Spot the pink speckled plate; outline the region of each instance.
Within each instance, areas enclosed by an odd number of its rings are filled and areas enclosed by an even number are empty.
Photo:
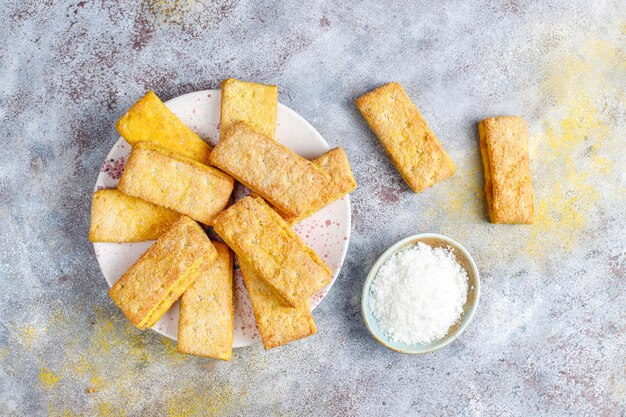
[[[326,295],[336,279],[346,255],[350,236],[351,215],[349,197],[345,196],[293,227],[303,240],[316,251],[333,270],[333,278],[330,284],[312,297],[310,301],[313,310]],[[166,103],[169,108],[201,137],[213,145],[217,143],[219,136],[220,90],[205,90],[184,95],[171,100]],[[318,156],[329,149],[328,144],[316,130],[304,119],[294,111],[279,103],[277,118],[277,139],[300,155],[310,159]],[[95,254],[107,283],[112,286],[131,265],[149,248],[153,241],[135,243],[94,243]],[[235,269],[235,326],[233,347],[245,347],[257,342],[260,338],[254,319],[249,299],[245,290],[239,269]],[[117,184],[131,147],[121,136],[109,153],[98,175],[95,189],[114,188]],[[178,301],[152,329],[161,334],[174,340],[177,340],[179,309]]]

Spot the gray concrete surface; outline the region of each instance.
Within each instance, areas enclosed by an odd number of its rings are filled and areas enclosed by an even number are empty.
[[[0,126],[3,145],[0,162],[0,415],[19,416],[127,415],[132,416],[233,415],[382,415],[619,416],[626,415],[626,241],[625,64],[626,24],[623,1],[572,1],[336,2],[156,1],[4,1],[0,10]],[[314,314],[320,332],[314,337],[266,353],[258,345],[236,351],[231,363],[177,355],[174,344],[152,332],[135,330],[111,303],[87,236],[91,193],[101,162],[117,138],[114,121],[150,87],[165,99],[215,86],[229,76],[280,85],[280,100],[308,119],[331,144],[345,147],[361,187],[353,194],[353,229],[347,261],[335,287]],[[366,331],[360,316],[360,291],[368,269],[387,246],[415,232],[442,232],[462,242],[475,257],[482,274],[483,294],[475,320],[460,339],[444,350],[423,357],[404,356],[379,347]],[[391,79],[402,83],[458,166],[456,176],[416,196],[403,183],[353,105],[357,96]],[[492,225],[487,223],[476,124],[481,118],[502,114],[523,114],[529,124],[537,217],[533,226]]]

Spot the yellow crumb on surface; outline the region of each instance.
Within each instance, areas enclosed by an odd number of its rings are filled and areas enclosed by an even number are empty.
[[[39,377],[40,381],[46,389],[47,388],[51,388],[55,386],[59,381],[60,377],[54,373],[54,372],[47,368],[43,368],[40,370]]]
[[[54,405],[48,405],[47,412],[48,417],[82,417],[81,415],[70,410],[64,409],[66,410],[61,410],[57,409]]]
[[[531,159],[534,167],[541,168],[534,171],[541,186],[537,193],[536,222],[530,228],[529,238],[525,250],[526,254],[536,257],[546,253],[547,247],[551,250],[570,251],[582,237],[590,221],[589,215],[607,192],[618,193],[625,190],[609,190],[597,187],[602,176],[617,175],[610,156],[615,150],[614,140],[603,102],[597,93],[601,91],[619,96],[620,92],[608,79],[611,69],[617,66],[618,53],[614,48],[597,39],[589,41],[581,47],[581,52],[556,61],[553,67],[548,70],[544,90],[547,97],[557,105],[542,118],[543,130],[534,140],[535,148]]]
[[[234,396],[232,389],[226,386],[223,390],[214,391],[211,396],[204,396],[196,389],[190,389],[183,393],[169,399],[166,408],[168,417],[214,416],[219,416],[225,414],[225,412],[233,402]]]
[[[0,362],[2,362],[6,360],[10,353],[10,349],[7,347],[2,347],[4,348],[0,348]]]
[[[115,405],[110,402],[101,402],[95,405],[95,410],[97,417],[124,417],[128,415],[122,406]]]
[[[19,336],[19,340],[22,345],[28,349],[30,349],[33,343],[38,337],[38,329],[32,325],[27,325],[21,329]]]

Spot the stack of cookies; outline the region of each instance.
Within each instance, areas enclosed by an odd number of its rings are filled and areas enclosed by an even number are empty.
[[[132,147],[126,166],[116,189],[99,190],[93,194],[90,240],[94,242],[132,242],[158,239],[148,250],[110,289],[109,295],[134,325],[141,329],[152,327],[176,300],[180,299],[178,346],[179,352],[230,360],[232,353],[234,312],[233,303],[233,251],[237,257],[264,347],[270,349],[314,334],[317,330],[307,300],[331,281],[332,271],[313,250],[302,241],[291,226],[355,189],[356,185],[344,149],[335,148],[309,162],[275,140],[278,87],[228,79],[222,83],[220,141],[214,150],[174,115],[151,90],[117,122],[117,129]],[[235,180],[247,186],[253,193],[229,206]],[[210,240],[202,226],[210,226],[225,243]]]

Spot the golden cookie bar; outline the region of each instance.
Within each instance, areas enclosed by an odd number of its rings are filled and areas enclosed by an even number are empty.
[[[143,141],[154,143],[176,153],[203,163],[208,163],[208,158],[211,151],[211,147],[169,110],[153,91],[148,91],[148,93],[133,105],[119,120],[116,125],[117,130],[131,146]]]
[[[522,117],[514,116],[503,116],[481,120],[479,124],[480,145],[485,177],[485,190],[489,215],[492,223],[529,224],[533,222],[534,212],[534,201],[530,170],[530,164],[528,150],[528,137],[526,125]]]
[[[296,306],[305,301],[330,282],[331,270],[312,249],[307,246],[286,222],[258,196],[243,198],[216,217],[213,227],[216,232],[238,256],[239,260],[249,264],[268,285],[289,304]]]
[[[174,222],[179,218],[180,214],[167,208],[158,206],[135,197],[126,195],[116,189],[105,189],[94,192],[92,200],[91,219],[89,237],[90,242],[133,242],[155,240],[171,227]]]
[[[453,175],[455,171],[455,166],[418,110],[398,83],[392,82],[360,97],[356,102],[358,108],[382,144],[395,166],[411,189],[417,193]]]
[[[132,148],[127,164],[118,185],[118,189],[129,195],[135,196],[158,205],[166,207],[188,216],[202,223],[210,225],[214,217],[226,207],[234,185],[234,181],[231,177],[216,169],[146,142],[140,142]]]
[[[233,290],[233,255],[225,244],[217,242],[211,242],[217,251],[217,260],[211,264],[185,292],[180,299],[180,312],[178,328],[178,339],[177,346],[178,352],[214,358],[224,360],[230,360],[232,356],[234,321]]]
[[[330,179],[329,175],[316,165],[296,154],[280,143],[256,132],[243,123],[238,122],[233,125],[222,137],[210,156],[210,163],[226,172],[265,199],[280,210],[290,215],[298,216],[304,213],[327,184]]]
[[[287,304],[275,294],[271,287],[264,282],[251,267],[244,263],[240,262],[240,266],[243,278],[251,303],[264,348],[268,350],[315,334],[317,329],[307,300],[295,307]]]
[[[279,213],[285,220],[288,224],[292,225],[313,214],[334,201],[355,190],[357,186],[357,184],[352,173],[350,165],[344,150],[340,146],[330,150],[311,162],[319,166],[329,174],[330,180],[314,200],[310,207],[301,215],[297,217],[287,215],[283,213]]]
[[[217,257],[217,252],[206,234],[196,222],[185,216],[181,216],[167,232],[163,234],[113,286],[109,291],[109,296],[135,326],[141,329],[152,327],[182,294]]]
[[[243,122],[259,133],[273,139],[275,138],[277,109],[278,103],[278,87],[273,85],[268,85],[242,81],[230,78],[223,81],[221,87],[221,102],[220,131],[222,135],[236,122]]]

